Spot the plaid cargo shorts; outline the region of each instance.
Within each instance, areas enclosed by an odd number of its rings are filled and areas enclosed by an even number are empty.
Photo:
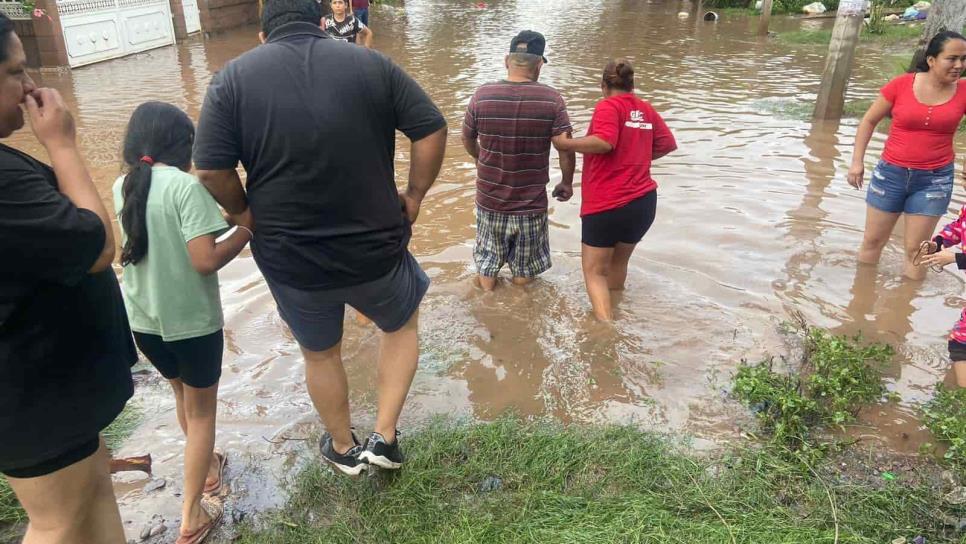
[[[547,212],[530,215],[517,215],[492,212],[477,207],[477,230],[474,257],[479,275],[496,278],[504,264],[508,264],[513,277],[533,278],[551,268]]]

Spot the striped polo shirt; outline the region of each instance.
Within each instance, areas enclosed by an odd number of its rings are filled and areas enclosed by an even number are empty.
[[[546,213],[548,205],[546,186],[549,181],[549,158],[552,137],[572,130],[565,103],[559,92],[549,86],[535,82],[512,82],[503,81],[482,85],[470,100],[464,119],[463,136],[470,140],[479,139],[479,158],[477,174],[477,204],[480,208],[495,212],[520,215]]]

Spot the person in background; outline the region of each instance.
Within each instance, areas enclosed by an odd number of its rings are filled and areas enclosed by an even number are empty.
[[[367,48],[371,48],[373,34],[366,24],[358,17],[348,12],[346,0],[331,0],[330,6],[333,14],[321,17],[320,25],[323,30],[335,39],[359,44]]]
[[[508,263],[515,285],[527,284],[552,266],[549,243],[547,185],[550,180],[550,149],[552,144],[558,148],[562,179],[552,193],[559,201],[566,201],[571,197],[575,162],[574,152],[561,150],[560,143],[570,137],[572,129],[564,100],[556,89],[537,82],[544,62],[545,38],[537,32],[523,31],[513,38],[506,59],[507,79],[485,84],[474,93],[465,111],[461,143],[477,163],[477,229],[474,255],[480,287],[488,291],[495,288],[500,271]]]
[[[966,38],[956,32],[946,31],[937,34],[928,44],[925,55],[916,72],[902,75],[887,83],[860,123],[856,136],[848,183],[859,190],[864,182],[864,157],[873,132],[880,121],[891,114],[892,120],[882,157],[872,174],[866,197],[867,207],[864,235],[857,259],[862,264],[877,264],[900,216],[904,216],[904,275],[917,281],[924,277],[925,269],[913,262],[921,241],[929,237],[935,230],[940,217],[946,213],[952,197],[955,159],[954,136],[966,112],[966,86],[959,82],[966,65]]]
[[[421,87],[389,58],[368,49],[344,46],[326,37],[318,25],[318,6],[313,0],[267,0],[262,15],[262,45],[229,62],[209,85],[199,123],[195,159],[201,181],[228,212],[240,214],[250,207],[256,227],[253,254],[279,309],[304,354],[307,390],[326,428],[319,446],[323,459],[341,472],[355,476],[372,465],[396,470],[405,462],[396,430],[419,361],[418,308],[431,282],[407,247],[423,200],[439,173],[446,144],[446,119]],[[372,320],[382,330],[376,386],[377,410],[373,432],[363,444],[352,431],[347,380],[342,357],[343,316],[348,304]],[[397,190],[394,168],[397,129],[410,140],[409,183],[403,191]],[[243,186],[236,169],[240,161],[248,177]]]
[[[361,21],[365,26],[369,27],[369,16],[370,0],[349,0],[351,8],[355,17]]]
[[[24,544],[124,544],[125,538],[109,472],[109,456],[100,433],[119,415],[134,391],[130,368],[138,359],[112,263],[115,251],[111,218],[103,204],[78,149],[73,118],[57,91],[37,88],[25,69],[26,55],[10,19],[0,13],[0,138],[6,138],[24,125],[23,105],[37,140],[46,149],[52,168],[21,152],[0,143],[0,279],[0,436],[0,467],[29,519]]]
[[[114,182],[113,195],[122,235],[123,292],[129,321],[138,347],[170,384],[175,396],[178,421],[185,435],[183,510],[178,544],[194,544],[204,540],[222,516],[222,507],[214,500],[202,505],[202,494],[218,495],[223,491],[226,454],[214,452],[218,386],[224,349],[223,320],[217,271],[235,258],[252,238],[251,215],[248,211],[232,219],[239,228],[218,243],[215,237],[229,227],[215,201],[195,177],[190,174],[195,128],[189,117],[175,106],[159,102],[146,102],[132,113],[123,145],[123,161],[127,174]]]
[[[559,149],[584,153],[581,212],[582,224],[582,265],[585,282],[595,316],[603,322],[613,319],[610,290],[624,290],[629,260],[638,244],[654,222],[657,203],[657,184],[651,175],[652,162],[677,149],[674,137],[659,113],[647,102],[634,94],[634,69],[628,60],[611,60],[604,68],[601,85],[604,98],[596,105],[586,137],[562,141]]]

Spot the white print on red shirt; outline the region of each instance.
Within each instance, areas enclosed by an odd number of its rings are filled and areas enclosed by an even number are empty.
[[[630,120],[625,122],[625,126],[632,128],[636,128],[644,130],[648,130],[652,129],[652,124],[644,122],[644,115],[642,111],[638,110],[634,110],[630,112]]]

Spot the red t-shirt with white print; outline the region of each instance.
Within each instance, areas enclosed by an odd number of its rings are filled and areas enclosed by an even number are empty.
[[[657,188],[657,184],[651,176],[651,164],[653,156],[666,154],[676,149],[676,143],[673,135],[661,117],[652,106],[632,93],[623,93],[601,100],[596,107],[587,134],[596,136],[612,145],[613,149],[607,154],[585,154],[582,178],[582,194],[581,217],[621,207]]]

